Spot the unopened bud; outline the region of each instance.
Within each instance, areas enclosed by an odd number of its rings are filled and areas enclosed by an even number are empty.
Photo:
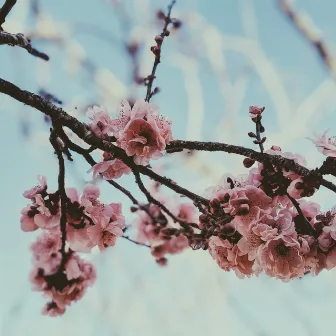
[[[155,41],[156,41],[158,45],[161,45],[163,41],[163,40],[162,36],[158,35],[155,37]]]
[[[281,151],[281,148],[280,147],[276,145],[272,145],[271,149],[275,151]]]
[[[252,167],[255,162],[256,161],[249,158],[245,158],[243,161],[243,164],[245,168],[249,168]]]
[[[165,19],[166,17],[165,13],[161,10],[157,11],[156,15],[158,19]]]
[[[151,48],[151,52],[152,51],[154,55],[158,56],[160,53],[160,47],[156,46],[152,46]]]
[[[248,132],[248,136],[252,138],[256,138],[256,134],[252,132]]]
[[[267,137],[263,137],[261,140],[261,143],[264,143],[266,141]]]
[[[176,18],[173,22],[173,26],[175,29],[179,29],[181,27],[182,23],[180,20],[176,20]]]
[[[130,209],[132,213],[133,211],[133,213],[139,210],[138,209],[138,208],[134,206],[131,206]]]
[[[170,35],[170,31],[168,30],[165,31],[165,36],[169,36]]]
[[[160,89],[159,87],[155,87],[152,93],[152,95],[159,93]]]

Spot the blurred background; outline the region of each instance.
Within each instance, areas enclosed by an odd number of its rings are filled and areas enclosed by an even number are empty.
[[[45,299],[31,291],[28,276],[31,266],[29,246],[38,234],[20,232],[20,211],[27,204],[21,193],[37,183],[36,175],[46,175],[52,190],[57,184],[57,163],[48,140],[49,123],[42,114],[15,101],[4,95],[0,95],[0,115],[1,179],[0,197],[2,225],[0,263],[0,335],[8,336],[39,335],[125,336],[188,335],[255,335],[329,335],[333,333],[336,304],[336,280],[334,271],[324,271],[316,278],[309,276],[287,283],[263,277],[240,280],[235,275],[221,270],[206,251],[187,251],[180,255],[170,256],[167,268],[156,264],[148,249],[120,239],[115,247],[103,253],[94,253],[90,256],[97,268],[98,280],[81,301],[72,305],[63,317],[51,318],[40,315]],[[161,112],[173,120],[173,133],[176,138],[189,140],[218,141],[255,148],[246,134],[254,128],[248,117],[248,106],[254,104],[266,106],[263,120],[267,138],[266,149],[275,143],[284,150],[305,155],[311,169],[322,163],[323,157],[306,137],[329,128],[335,134],[336,89],[334,55],[336,2],[309,0],[294,1],[262,0],[178,0],[171,16],[181,19],[182,25],[164,41],[162,58],[155,83],[161,90],[152,100],[160,106]],[[136,84],[136,78],[148,76],[152,68],[153,56],[150,50],[154,38],[162,29],[162,22],[155,17],[158,10],[166,10],[169,0],[57,0],[19,0],[2,28],[10,33],[22,33],[31,38],[34,47],[50,56],[49,62],[34,57],[21,48],[4,45],[0,47],[0,63],[1,77],[29,91],[56,96],[67,112],[83,120],[88,106],[105,105],[111,113],[117,112],[121,99],[144,98],[146,87]],[[198,194],[213,185],[226,173],[243,173],[242,158],[223,153],[183,155],[176,153],[152,166]],[[67,162],[67,186],[83,187],[84,183],[91,182],[87,164],[74,155],[74,163]],[[128,199],[107,184],[100,183],[104,202],[123,202],[127,220],[132,221]],[[336,204],[333,193],[321,189],[314,198],[326,210]],[[131,177],[123,177],[120,181],[142,200]],[[131,54],[136,46],[139,52]]]

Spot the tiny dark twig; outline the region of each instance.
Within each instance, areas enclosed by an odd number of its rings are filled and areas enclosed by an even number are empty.
[[[137,245],[142,246],[149,248],[151,248],[151,246],[140,242],[134,240],[127,236],[123,236],[121,237]]]
[[[155,78],[156,72],[158,66],[161,61],[161,50],[164,38],[169,35],[168,27],[171,22],[171,17],[170,17],[172,9],[176,2],[176,0],[173,0],[169,6],[168,7],[168,12],[165,18],[165,24],[163,28],[162,32],[160,35],[162,39],[160,43],[157,48],[158,48],[156,52],[155,53],[155,58],[151,74],[146,78],[148,78],[147,87],[146,98],[144,99],[148,102],[149,102],[153,94],[152,89],[153,83]]]

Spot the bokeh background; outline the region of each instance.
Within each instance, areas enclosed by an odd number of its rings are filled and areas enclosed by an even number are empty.
[[[81,301],[71,306],[63,317],[53,318],[42,316],[41,311],[44,301],[40,294],[31,291],[28,276],[31,266],[30,245],[37,233],[23,233],[20,229],[20,210],[27,204],[21,193],[35,184],[37,174],[46,174],[50,187],[57,188],[57,163],[48,140],[49,125],[41,113],[16,102],[4,95],[0,95],[0,116],[1,179],[0,190],[1,218],[0,335],[8,336],[39,335],[125,336],[188,335],[259,335],[329,335],[334,333],[334,312],[336,308],[336,280],[334,271],[324,271],[316,278],[309,276],[287,283],[263,277],[240,280],[234,274],[222,272],[206,251],[189,251],[169,258],[168,267],[163,268],[157,265],[147,249],[120,239],[115,247],[103,253],[93,253],[90,257],[97,267],[98,280]],[[254,128],[248,117],[248,106],[255,103],[266,106],[263,119],[268,140],[266,148],[276,143],[286,151],[298,152],[306,156],[310,168],[316,167],[324,159],[306,137],[329,128],[335,134],[336,89],[333,61],[335,38],[335,1],[302,0],[288,3],[298,16],[299,22],[308,29],[310,38],[324,41],[330,54],[329,66],[322,59],[316,49],[288,18],[277,0],[178,0],[172,15],[182,20],[182,27],[165,40],[156,82],[162,91],[152,99],[160,106],[161,112],[173,120],[175,138],[194,140],[211,140],[253,147],[246,133]],[[150,73],[153,57],[149,49],[163,24],[156,19],[156,11],[167,7],[169,0],[70,0],[19,0],[3,27],[10,33],[23,33],[32,39],[33,46],[50,55],[49,63],[37,59],[20,48],[0,46],[0,76],[31,92],[47,91],[61,100],[66,111],[84,120],[87,106],[106,105],[112,114],[116,112],[121,99],[144,97],[146,88],[133,84],[134,62],[124,44],[137,43],[140,47],[138,59],[139,75],[145,76]],[[224,173],[245,173],[241,159],[224,153],[216,154],[200,153],[186,156],[174,154],[152,166],[183,185],[198,193],[215,184]],[[90,182],[89,167],[74,154],[74,163],[67,162],[67,185],[82,188],[85,182]],[[110,186],[100,182],[103,200],[107,202],[122,202],[131,223],[132,217],[127,211],[130,202]],[[315,197],[325,211],[336,203],[333,193],[322,189]],[[130,176],[120,180],[142,200]]]

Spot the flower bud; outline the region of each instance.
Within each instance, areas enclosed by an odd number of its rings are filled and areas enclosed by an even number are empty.
[[[256,161],[249,158],[245,158],[243,161],[243,164],[245,168],[249,168],[252,167],[255,162]]]

